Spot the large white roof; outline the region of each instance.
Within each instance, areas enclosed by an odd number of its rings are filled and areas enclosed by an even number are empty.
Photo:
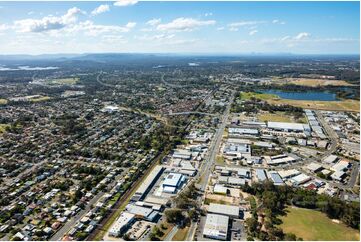
[[[227,237],[228,229],[229,217],[221,215],[213,214],[207,214],[206,221],[204,226],[203,235],[211,237],[220,237],[225,238]]]
[[[181,179],[183,175],[179,173],[169,173],[165,180],[164,179],[163,186],[177,186],[177,185]]]
[[[278,122],[268,122],[268,128],[279,129],[286,130],[284,129],[291,130],[304,131],[305,127],[305,124],[300,123],[296,123]]]
[[[208,210],[209,213],[223,214],[224,215],[233,216],[238,217],[239,215],[239,208],[238,206],[226,205],[222,204],[210,203]]]

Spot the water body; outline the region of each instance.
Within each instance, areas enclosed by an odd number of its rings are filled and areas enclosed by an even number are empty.
[[[264,90],[260,92],[263,92],[261,93],[274,94],[284,99],[299,100],[305,100],[324,101],[337,101],[336,95],[335,93],[318,91],[302,92],[287,91],[272,89],[268,90]]]
[[[2,66],[0,66],[0,71],[21,71],[25,70],[28,71],[39,70],[37,71],[46,70],[55,70],[60,68],[58,67],[51,67],[53,66],[45,67],[34,67],[24,66],[20,66],[16,68],[10,68]]]

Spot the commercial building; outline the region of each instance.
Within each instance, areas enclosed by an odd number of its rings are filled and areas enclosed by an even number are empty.
[[[282,170],[278,171],[278,173],[282,179],[288,179],[298,175],[302,173],[295,169],[291,169],[289,170]]]
[[[251,152],[251,147],[249,144],[235,143],[231,143],[227,142],[225,146],[223,151],[224,155],[229,156],[235,157],[236,158],[240,158],[244,156],[244,155],[248,155],[249,156]]]
[[[266,181],[267,179],[267,177],[265,171],[262,169],[256,169],[256,176],[258,181],[261,182]]]
[[[175,150],[172,156],[172,157],[178,159],[176,158],[181,159],[190,160],[192,156],[192,153],[190,151],[182,149],[183,150]]]
[[[228,216],[232,218],[239,218],[240,216],[240,210],[238,206],[226,205],[222,204],[210,203],[208,210],[208,213],[218,214],[220,215],[224,215]]]
[[[302,173],[298,175],[290,179],[290,180],[294,186],[298,186],[307,182],[311,180],[311,177],[305,174]]]
[[[109,231],[109,235],[114,237],[118,237],[122,235],[135,219],[135,215],[131,213],[126,212],[122,212],[120,215],[120,217],[116,220],[112,226]]]
[[[165,168],[161,166],[158,165],[153,169],[147,177],[142,183],[136,192],[133,196],[131,200],[134,201],[136,201],[143,200],[152,187],[160,176]]]
[[[215,214],[207,214],[205,225],[204,224],[203,236],[207,238],[215,239],[220,240],[228,240],[228,235],[229,217],[227,216]]]
[[[258,135],[259,133],[260,132],[256,129],[244,128],[230,128],[229,127],[228,132],[230,136],[235,135],[235,136],[244,135]]]
[[[319,171],[323,170],[323,167],[321,165],[314,162],[310,163],[307,167],[307,169],[315,173],[319,172]]]
[[[119,110],[119,107],[110,105],[106,106],[100,111],[105,112],[106,112],[110,113],[115,112]]]
[[[163,187],[163,191],[169,193],[173,193],[182,185],[185,180],[185,176],[179,173],[169,173],[163,182],[162,187]]]
[[[229,177],[227,183],[227,185],[236,186],[238,186],[245,185],[247,181],[245,179],[236,177]]]
[[[213,193],[218,194],[226,195],[227,193],[227,188],[224,186],[220,184],[215,184],[213,189]]]
[[[137,217],[151,222],[156,220],[159,216],[158,212],[155,211],[151,208],[140,206],[139,206],[132,204],[128,204],[126,207],[126,211],[133,214]]]
[[[294,162],[297,160],[296,158],[285,154],[281,155],[279,155],[270,157],[266,157],[267,164],[270,165],[278,165],[285,164],[289,163]]]
[[[296,123],[278,122],[268,122],[267,125],[268,129],[275,130],[275,131],[292,132],[311,132],[310,127],[308,124]]]
[[[279,174],[275,171],[270,171],[268,172],[269,176],[273,182],[275,186],[276,185],[283,185],[284,183],[282,179]]]
[[[338,161],[340,159],[335,155],[330,155],[324,159],[324,162],[332,164],[330,163],[334,163]]]

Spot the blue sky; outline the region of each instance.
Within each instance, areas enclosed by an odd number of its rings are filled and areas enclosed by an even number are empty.
[[[123,0],[118,2],[9,2],[0,2],[0,53],[5,54],[81,53],[118,52],[163,53],[225,53],[230,54],[255,53],[336,54],[359,54],[360,29],[359,2],[155,2],[138,2],[134,0]]]

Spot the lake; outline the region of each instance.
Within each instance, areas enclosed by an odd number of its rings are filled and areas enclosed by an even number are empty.
[[[309,92],[303,92],[285,91],[273,89],[269,89],[271,90],[263,90],[260,92],[270,94],[274,94],[284,99],[301,100],[306,100],[325,101],[334,101],[338,100],[335,93],[318,91],[320,92],[311,91]]]

